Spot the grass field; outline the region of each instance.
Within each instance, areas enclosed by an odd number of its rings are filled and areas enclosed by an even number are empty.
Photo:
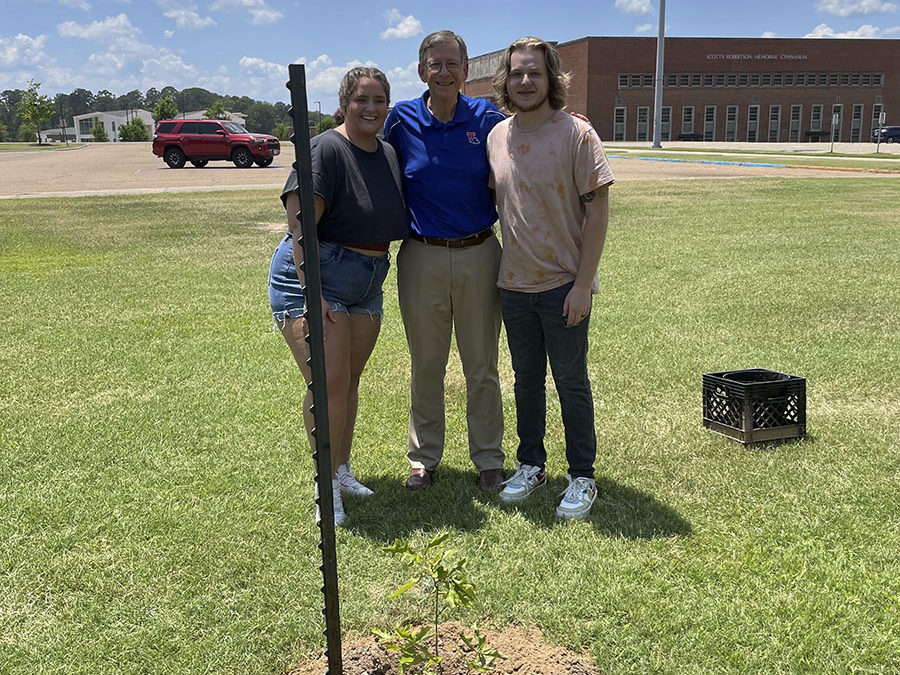
[[[894,180],[842,179],[631,182],[612,189],[611,228],[591,323],[591,371],[595,394],[600,496],[589,521],[561,523],[553,515],[565,472],[558,406],[551,396],[548,426],[550,485],[518,511],[478,492],[466,448],[463,378],[454,359],[447,380],[448,441],[435,488],[418,494],[404,491],[408,363],[391,272],[382,335],[363,380],[353,465],[376,496],[348,502],[348,526],[337,533],[343,626],[349,637],[405,619],[426,621],[426,610],[410,600],[386,597],[406,577],[380,547],[398,536],[421,540],[448,529],[480,590],[475,608],[454,618],[495,626],[536,624],[550,642],[588,653],[604,673],[900,673],[900,514],[896,499],[900,480],[900,220]],[[283,216],[276,194],[262,191],[0,201],[0,654],[0,672],[9,675],[40,673],[280,673],[323,645],[317,528],[313,521],[313,472],[301,424],[302,385],[282,338],[272,332],[265,287],[268,262]],[[701,428],[700,381],[702,372],[764,366],[808,377],[808,437],[802,441],[746,447]],[[501,350],[509,468],[513,467],[515,415],[506,345]]]
[[[80,147],[84,143],[77,143],[70,141],[68,146],[64,143],[47,143],[43,144],[11,142],[0,143],[0,152],[13,152],[43,150],[54,150]]]

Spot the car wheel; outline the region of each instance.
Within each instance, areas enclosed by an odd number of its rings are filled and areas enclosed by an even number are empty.
[[[271,156],[266,158],[256,159],[256,164],[260,167],[267,167],[272,164],[273,159]]]
[[[206,166],[207,165],[209,160],[190,160],[191,164],[196,167],[198,168],[202,168]]]
[[[186,159],[184,154],[178,147],[170,147],[165,150],[164,155],[164,160],[170,168],[182,168],[185,164]]]
[[[241,168],[248,168],[252,167],[254,160],[253,156],[247,148],[243,147],[237,147],[232,154],[232,160],[236,167]]]
[[[895,141],[895,137],[891,136],[892,137],[888,137],[886,140],[887,143],[894,143]]]

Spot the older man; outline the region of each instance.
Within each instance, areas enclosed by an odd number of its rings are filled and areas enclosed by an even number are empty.
[[[430,34],[420,44],[418,73],[429,89],[419,98],[398,103],[386,120],[384,137],[396,150],[400,160],[409,215],[409,237],[402,245],[397,258],[399,301],[411,357],[411,387],[407,454],[411,467],[407,489],[429,488],[445,447],[444,381],[451,337],[454,330],[466,383],[469,456],[480,473],[479,485],[484,490],[499,490],[503,479],[503,417],[497,365],[501,320],[499,294],[496,284],[501,252],[492,228],[496,218],[493,195],[487,186],[489,169],[485,150],[488,132],[505,117],[489,101],[462,96],[460,88],[468,73],[467,48],[461,37],[447,30]]]

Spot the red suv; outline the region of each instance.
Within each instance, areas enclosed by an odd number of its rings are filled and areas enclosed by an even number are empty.
[[[182,168],[187,160],[196,167],[203,167],[211,160],[230,160],[239,168],[251,168],[254,162],[261,167],[267,167],[280,152],[280,141],[272,135],[251,133],[235,122],[214,120],[165,120],[158,123],[152,146],[154,155],[162,157],[170,168]]]

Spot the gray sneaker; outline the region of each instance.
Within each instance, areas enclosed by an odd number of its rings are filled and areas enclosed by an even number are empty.
[[[546,483],[545,471],[540,467],[524,464],[520,464],[514,475],[503,483],[505,487],[499,494],[501,501],[508,503],[516,503],[524,500],[537,488]]]
[[[370,488],[360,483],[352,472],[349,462],[337,466],[336,475],[340,488],[341,494],[350,494],[358,496],[369,496],[375,493]]]
[[[560,494],[564,495],[556,511],[558,517],[569,519],[582,519],[587,517],[597,496],[597,489],[594,479],[579,477],[574,479],[567,473],[568,487]]]

